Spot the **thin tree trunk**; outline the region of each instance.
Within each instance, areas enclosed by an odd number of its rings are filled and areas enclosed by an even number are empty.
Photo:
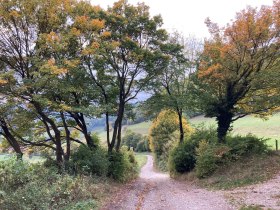
[[[109,143],[108,152],[110,153],[112,152],[115,145],[117,135],[118,131],[119,117],[119,115],[118,115],[116,120],[115,121],[113,131],[112,139],[110,145]]]
[[[107,139],[106,137],[108,149],[110,146],[110,131],[109,118],[109,114],[107,111],[105,115],[106,115],[106,135]]]
[[[177,111],[179,122],[180,138],[179,141],[181,144],[184,140],[184,135],[183,120],[182,111],[177,108]]]
[[[121,109],[120,114],[118,129],[117,139],[116,150],[118,152],[120,148],[121,142],[121,140],[122,136],[121,138],[122,130],[122,123],[124,112],[124,104],[122,104],[120,108]]]
[[[70,134],[70,132],[66,122],[65,117],[63,112],[60,112],[61,117],[63,124],[64,129],[65,131],[66,147],[65,161],[69,161],[70,157],[71,149]]]

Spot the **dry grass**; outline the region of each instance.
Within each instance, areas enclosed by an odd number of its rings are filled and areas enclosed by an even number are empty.
[[[275,153],[265,155],[257,156],[245,157],[237,161],[229,163],[226,165],[222,166],[211,176],[207,178],[199,180],[199,184],[205,186],[212,188],[219,189],[230,189],[242,186],[258,183],[267,180],[271,179],[274,175],[278,173],[280,169],[280,155]]]
[[[229,163],[218,168],[211,176],[207,178],[201,179],[196,178],[194,171],[186,174],[181,175],[177,175],[174,177],[178,180],[185,181],[196,184],[202,187],[213,189],[221,189],[225,190],[248,185],[259,183],[270,179],[277,174],[280,170],[280,154],[275,152],[274,153],[258,156],[243,157],[242,159]]]

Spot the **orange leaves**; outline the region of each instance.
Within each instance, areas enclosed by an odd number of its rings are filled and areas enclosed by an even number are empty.
[[[20,17],[20,15],[18,11],[14,10],[12,10],[9,14],[11,17],[16,18]]]
[[[109,31],[104,31],[101,35],[102,38],[107,38],[111,37],[111,32]]]
[[[222,74],[220,73],[222,70],[222,65],[218,63],[216,64],[214,64],[209,67],[205,69],[201,69],[199,72],[199,77],[204,77],[211,76],[217,78],[222,78]]]
[[[75,36],[80,36],[81,35],[81,31],[78,29],[74,27],[72,28],[71,29],[70,34],[74,35]]]
[[[91,44],[84,49],[82,50],[82,54],[85,55],[90,55],[95,53],[97,49],[98,49],[100,48],[100,44],[97,42],[92,42]]]
[[[91,25],[93,29],[98,30],[102,30],[100,29],[104,28],[105,22],[104,20],[94,19],[92,20],[91,21]]]
[[[7,84],[9,82],[7,80],[0,78],[0,86],[3,85]]]
[[[46,41],[49,43],[53,43],[61,41],[60,40],[59,36],[54,32],[53,31],[48,34],[47,33]]]
[[[78,16],[76,17],[74,26],[79,29],[88,30],[99,31],[104,28],[105,24],[105,22],[104,20],[96,19],[91,19],[87,16],[83,15],[84,16]]]
[[[63,68],[59,68],[55,63],[55,60],[54,59],[50,59],[46,62],[45,66],[44,64],[40,70],[45,73],[49,73],[53,75],[60,75],[58,76],[65,75],[68,71],[68,69],[61,67]]]

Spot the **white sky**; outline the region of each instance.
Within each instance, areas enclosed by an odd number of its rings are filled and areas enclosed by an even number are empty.
[[[214,22],[215,22],[222,26],[230,22],[230,20],[235,18],[235,14],[243,9],[245,9],[248,4],[254,7],[259,7],[262,5],[272,5],[274,0],[128,0],[129,3],[134,4],[138,2],[145,2],[146,5],[150,6],[150,11],[151,15],[161,14],[164,22],[164,28],[171,32],[172,30],[176,30],[183,33],[186,36],[193,35],[199,38],[203,38],[209,36],[207,29],[203,21],[208,17]],[[95,5],[99,5],[106,9],[108,5],[112,5],[117,0],[89,0]]]

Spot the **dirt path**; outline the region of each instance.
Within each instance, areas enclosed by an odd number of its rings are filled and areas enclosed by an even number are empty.
[[[183,183],[170,179],[169,174],[158,173],[153,170],[153,160],[152,156],[148,156],[147,163],[142,169],[140,174],[140,178],[130,185],[129,185],[127,189],[123,189],[116,197],[113,202],[102,209],[119,210],[185,210],[189,209],[194,210],[230,210],[235,208],[228,203],[225,198],[222,191],[217,192],[205,190],[189,184]]]
[[[251,205],[256,205],[262,208],[262,209],[279,210],[280,208],[280,175],[279,175],[274,178],[263,183],[258,184],[245,187],[241,187],[233,190],[227,191],[225,191],[225,195],[231,202],[233,204],[236,206]]]

